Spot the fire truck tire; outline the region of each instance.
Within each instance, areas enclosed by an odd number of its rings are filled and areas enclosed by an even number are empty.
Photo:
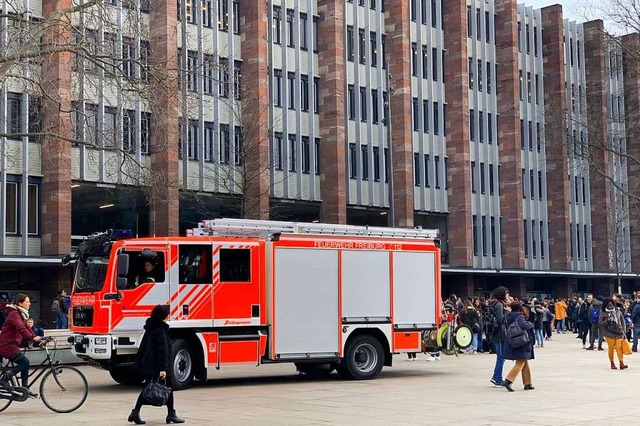
[[[134,368],[132,367],[111,366],[109,369],[109,372],[113,380],[118,383],[124,385],[140,385],[144,379],[140,375],[135,373]]]
[[[182,339],[171,340],[171,357],[172,361],[171,366],[172,370],[171,379],[171,386],[173,390],[181,390],[189,388],[192,384],[194,378],[195,368],[193,352],[187,341]]]
[[[326,377],[330,375],[334,371],[335,367],[331,364],[325,363],[295,363],[297,370],[302,374],[307,375],[311,377]]]
[[[341,377],[356,380],[369,380],[378,376],[383,368],[385,358],[382,344],[375,337],[364,334],[356,336],[348,342],[345,352],[345,356],[343,361],[340,365],[338,371]]]

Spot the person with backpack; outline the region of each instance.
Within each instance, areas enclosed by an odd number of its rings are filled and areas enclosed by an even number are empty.
[[[610,368],[614,370],[618,369],[614,361],[614,350],[617,354],[621,371],[629,367],[623,363],[623,345],[625,340],[626,328],[623,314],[620,308],[616,306],[614,299],[608,299],[602,303],[603,308],[599,317],[600,330],[606,340],[608,347],[608,355],[610,362]]]
[[[534,390],[532,382],[529,360],[534,359],[534,340],[533,331],[534,325],[525,318],[523,307],[520,303],[516,302],[511,304],[511,311],[506,317],[506,336],[505,359],[514,360],[515,364],[506,377],[502,384],[509,392],[515,391],[511,386],[519,374],[522,373],[522,377],[524,390]]]
[[[68,326],[68,322],[67,311],[68,309],[66,301],[66,292],[63,290],[59,290],[56,298],[53,299],[51,307],[51,311],[55,316],[57,329],[66,329]]]
[[[506,342],[506,315],[505,313],[508,302],[509,292],[507,288],[503,286],[499,286],[492,292],[492,301],[485,313],[483,317],[483,324],[488,338],[493,345],[496,356],[496,360],[492,377],[489,381],[496,386],[501,386],[503,379],[502,373],[505,359],[504,357]]]
[[[631,310],[631,320],[633,327],[633,336],[632,351],[637,353],[638,344],[638,340],[640,336],[640,293],[637,293],[635,297],[635,303]]]
[[[481,338],[482,330],[481,319],[481,315],[473,304],[473,299],[469,298],[460,314],[460,317],[462,324],[467,325],[472,331],[472,347],[467,349],[467,353],[477,354],[479,342]]]
[[[604,297],[600,295],[593,302],[589,310],[589,320],[591,325],[589,343],[591,344],[585,349],[590,350],[595,350],[594,346],[596,334],[598,335],[598,351],[603,351],[604,350],[602,346],[604,336],[603,335],[601,327],[599,324],[599,319],[602,309]]]

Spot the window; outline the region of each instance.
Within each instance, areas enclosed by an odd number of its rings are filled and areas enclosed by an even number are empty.
[[[230,132],[229,125],[223,123],[220,127],[220,138],[219,145],[220,143],[219,155],[219,164],[229,164],[230,160]]]
[[[32,96],[29,97],[28,114],[28,122],[29,142],[40,142],[41,138],[42,128],[42,101],[40,97]]]
[[[473,89],[474,87],[474,66],[473,59],[469,57],[468,62],[468,75],[469,85],[469,89]]]
[[[429,170],[431,170],[431,167],[429,167],[430,160],[429,158],[429,154],[425,154],[424,157],[424,186],[428,188],[432,187],[431,186],[431,178],[429,175]]]
[[[305,112],[309,110],[309,87],[308,76],[306,75],[301,75],[301,86],[300,84],[301,92],[301,110]]]
[[[232,4],[233,30],[234,34],[240,34],[240,19],[239,0],[233,0]]]
[[[524,149],[525,147],[525,139],[526,135],[525,134],[524,121],[522,118],[520,121],[520,135],[521,149]]]
[[[472,161],[471,164],[471,187],[472,193],[475,193],[476,191],[476,176],[475,178],[476,172],[476,165],[475,161]]]
[[[242,61],[234,61],[233,80],[234,98],[238,100],[241,99],[242,83]]]
[[[589,251],[588,244],[587,225],[585,224],[583,225],[584,235],[584,257],[585,261],[588,260],[588,255]],[[623,228],[623,232],[625,231]]]
[[[540,171],[538,171],[538,194],[539,200],[542,200],[543,189],[542,172]]]
[[[434,156],[435,168],[434,167],[435,175],[435,188],[438,189],[440,188],[440,169],[439,171],[440,165],[440,157],[438,156]]]
[[[480,8],[477,8],[476,11],[476,37],[478,41],[479,39],[480,41],[482,32],[481,29],[481,24],[482,20],[481,17],[481,13]]]
[[[366,87],[360,87],[360,118],[361,122],[366,122],[367,120],[367,96]]]
[[[218,66],[219,68],[218,72],[219,86],[219,96],[225,98],[229,98],[230,84],[230,79],[229,75],[228,62],[227,58],[220,58]]]
[[[416,186],[420,186],[421,182],[420,165],[420,154],[418,153],[414,153],[414,185]]]
[[[483,79],[482,66],[483,62],[482,60],[478,60],[477,63],[477,72],[478,86],[478,90],[481,91],[483,90]]]
[[[314,113],[318,114],[319,113],[319,109],[320,87],[320,79],[318,78],[314,78],[313,81],[313,109]]]
[[[523,220],[524,241],[524,254],[525,258],[529,258],[529,239],[527,219]]]
[[[287,15],[286,19],[287,23],[286,25],[287,35],[287,47],[295,47],[295,39],[294,16],[294,10],[290,9],[287,9]]]
[[[439,76],[438,69],[438,49],[436,48],[432,48],[432,77],[433,81],[438,81],[438,74]],[[443,53],[444,55],[444,50]]]
[[[469,123],[470,123],[469,127],[470,139],[471,141],[475,141],[475,113],[473,109],[471,109],[469,113]]]
[[[535,260],[537,257],[537,243],[536,239],[537,233],[536,234],[535,223],[537,223],[533,220],[531,220],[531,226],[532,246],[532,256]]]
[[[274,6],[273,9],[272,23],[273,33],[273,42],[278,45],[281,44],[281,8]]]
[[[487,124],[488,130],[487,128],[488,139],[488,143],[491,144],[493,143],[493,120],[492,113],[488,113],[487,116]]]
[[[349,146],[349,154],[350,174],[350,178],[354,179],[357,178],[357,163],[356,148],[356,144],[354,143],[350,143]]]
[[[374,180],[375,182],[379,182],[380,178],[380,162],[379,147],[374,146],[372,149],[373,153],[373,168]]]
[[[468,38],[472,38],[473,36],[473,28],[472,11],[471,6],[467,6],[467,34]]]
[[[485,33],[486,43],[489,43],[490,41],[490,15],[488,11],[485,11]]]
[[[29,183],[28,186],[27,200],[28,206],[28,221],[27,228],[28,235],[35,235],[39,234],[39,185]]]
[[[366,145],[361,145],[361,150],[362,172],[362,180],[368,180],[369,178],[369,163],[368,146]]]
[[[212,284],[212,245],[190,245],[184,244],[179,246],[178,250],[179,254],[179,284]],[[220,269],[222,275],[222,253],[221,256],[221,265]]]
[[[412,110],[413,126],[413,130],[418,132],[419,128],[419,121],[420,115],[418,109],[418,98],[414,97],[412,101]]]
[[[490,222],[491,242],[491,253],[492,257],[496,257],[496,236],[495,217],[491,215]]]
[[[275,132],[272,142],[272,158],[273,166],[275,170],[282,171],[284,166],[283,167],[284,161],[284,154],[283,137],[282,133]]]
[[[215,73],[215,69],[216,67],[214,57],[210,55],[204,55],[203,58],[202,74],[203,80],[203,90],[205,94],[214,95]]]
[[[282,82],[282,70],[278,69],[274,69],[274,79],[273,96],[274,106],[281,107],[282,105],[282,89],[283,91]]]
[[[486,66],[486,87],[487,93],[491,94],[492,92],[492,80],[491,63],[487,61]]]
[[[478,256],[478,230],[477,215],[473,215],[472,218],[472,225],[473,245],[473,252],[474,256]]]
[[[199,124],[197,120],[189,120],[187,128],[187,155],[188,159],[193,160],[198,160],[198,151],[199,143],[198,145],[199,128]]]
[[[576,247],[577,257],[579,261],[581,258],[582,251],[581,248],[581,238],[580,225],[578,224],[576,224]]]
[[[484,143],[484,119],[483,112],[481,111],[479,111],[478,123],[479,133],[479,139],[480,143]]]
[[[540,152],[541,146],[541,135],[540,124],[538,121],[536,124],[536,138],[537,152]]]
[[[376,89],[372,89],[371,92],[372,114],[372,123],[377,124],[379,120],[378,96],[378,92]]]
[[[314,169],[315,175],[320,175],[320,143],[321,139],[319,138],[315,138],[314,145],[314,152],[315,156],[314,161]]]
[[[242,165],[244,159],[243,142],[242,128],[239,126],[235,126],[234,133],[234,160],[236,166]]]
[[[525,198],[526,198],[526,173],[524,168],[522,169],[521,170],[521,177],[522,193],[522,197]]]
[[[545,241],[544,226],[544,222],[540,220],[539,224],[540,230],[540,255],[541,259],[545,259]]]
[[[418,59],[417,45],[416,43],[412,43],[411,48],[411,63],[412,75],[417,77]]]
[[[417,10],[417,0],[410,0],[410,17],[412,21],[416,21]]]
[[[428,23],[427,18],[427,0],[421,0],[421,23],[426,25]]]
[[[489,164],[488,170],[489,174],[489,189],[490,195],[494,195],[494,168],[493,164]]]
[[[354,50],[355,47],[354,42],[354,30],[352,26],[347,26],[347,58],[348,60],[353,62],[354,60],[355,55]]]
[[[486,185],[485,184],[485,163],[481,162],[480,165],[480,181],[481,193],[484,194]]]
[[[482,229],[481,227],[482,237],[482,254],[483,256],[487,256],[487,248],[488,246],[486,237],[487,235],[487,229],[486,216],[483,215],[481,218],[481,223]]]
[[[288,109],[295,109],[296,105],[296,77],[294,72],[288,72],[287,79],[288,77]]]
[[[21,139],[18,134],[22,133],[22,94],[10,92],[7,95],[7,119],[8,117],[7,128],[8,138],[13,139]]]
[[[318,18],[314,16],[313,19],[313,51],[317,53],[318,51],[318,39],[319,41],[318,32]]]
[[[381,49],[382,49],[381,53],[382,65],[383,69],[385,69],[387,68],[386,57],[386,37],[387,36],[383,35],[381,37]]]
[[[363,29],[359,29],[359,61],[362,65],[366,63],[366,47],[365,32]]]
[[[187,86],[187,90],[192,91],[196,91],[198,87],[198,67],[199,69],[197,52],[191,51],[187,51],[186,68],[185,70],[186,76],[185,78]],[[226,82],[228,85],[228,72],[226,69],[226,61],[225,63],[225,69],[220,71],[224,73],[223,74],[221,80],[222,82],[225,78],[226,73]],[[228,94],[228,87],[227,89],[227,96]],[[222,60],[221,63],[222,66]]]
[[[218,29],[222,31],[228,31],[229,23],[229,19],[228,0],[218,0]]]
[[[422,78],[424,79],[428,79],[428,73],[429,69],[428,65],[429,53],[429,49],[427,45],[423,45],[422,48]]]
[[[299,30],[300,32],[300,46],[302,50],[307,50],[308,46],[307,37],[307,14],[305,13],[300,13],[299,18],[300,26]]]
[[[214,123],[204,121],[204,160],[207,162],[213,162],[215,157],[214,156]]]
[[[437,16],[438,18],[437,9],[437,4],[438,0],[431,0],[431,24],[434,29],[437,25]]]
[[[433,125],[434,130],[433,131],[434,135],[439,135],[439,123],[440,125],[439,118],[439,105],[437,101],[433,101],[433,111],[434,127]]]
[[[530,27],[527,23],[525,28],[526,30],[525,38],[526,36],[526,53],[529,54],[530,54]]]
[[[537,58],[538,54],[538,31],[537,27],[534,27],[533,31],[534,39],[533,38],[534,46],[534,54]]]
[[[423,132],[428,134],[429,130],[429,101],[425,100],[423,100],[423,106],[422,104],[423,114]]]
[[[297,169],[297,149],[296,151],[297,143],[297,134],[288,134],[289,150],[289,171],[294,173]]]
[[[375,32],[370,32],[370,43],[371,55],[370,53],[371,61],[371,66],[376,67],[377,67],[377,37]]]
[[[251,249],[224,249],[220,249],[220,282],[251,282]]]
[[[129,272],[127,276],[127,289],[133,289],[146,283],[161,283],[165,282],[165,253],[160,251],[154,251],[147,249],[140,251],[124,251],[123,254],[129,255]]]
[[[448,157],[445,157],[444,160],[444,185],[445,189],[448,189]]]
[[[6,233],[9,234],[18,234],[18,182],[6,182],[6,215],[5,219]]]
[[[571,254],[571,258],[574,258],[574,247],[573,228],[573,224],[570,224],[570,244]]]
[[[141,154],[149,154],[151,150],[151,114],[144,112],[141,115],[141,121],[140,125],[141,129]]]
[[[355,120],[356,111],[355,90],[354,86],[349,84],[348,89],[348,118],[351,120]]]
[[[302,159],[301,157],[302,162],[301,169],[302,173],[308,174],[310,170],[310,142],[308,136],[301,136],[301,148]]]

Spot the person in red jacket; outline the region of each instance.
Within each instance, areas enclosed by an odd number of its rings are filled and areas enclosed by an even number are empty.
[[[23,354],[20,349],[20,345],[24,339],[32,340],[38,343],[42,338],[35,335],[30,329],[26,327],[26,321],[29,317],[29,308],[31,304],[28,296],[19,292],[15,299],[15,303],[6,306],[7,317],[0,333],[0,356],[7,358],[15,364],[9,373],[4,375],[0,379],[0,385],[8,386],[10,378],[21,372],[21,378],[22,386],[26,387],[28,383],[28,377],[29,361]],[[38,397],[35,393],[29,392],[30,397]]]

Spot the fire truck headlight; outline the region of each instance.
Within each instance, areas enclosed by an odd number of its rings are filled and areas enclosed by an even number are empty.
[[[105,354],[107,351],[107,349],[103,348],[97,348],[96,350],[95,348],[95,353],[98,354]]]
[[[74,335],[75,341],[76,344],[81,344],[83,341],[83,336],[81,335],[76,335],[75,337]]]
[[[105,337],[96,337],[94,341],[95,345],[106,345],[107,343],[107,338]]]

